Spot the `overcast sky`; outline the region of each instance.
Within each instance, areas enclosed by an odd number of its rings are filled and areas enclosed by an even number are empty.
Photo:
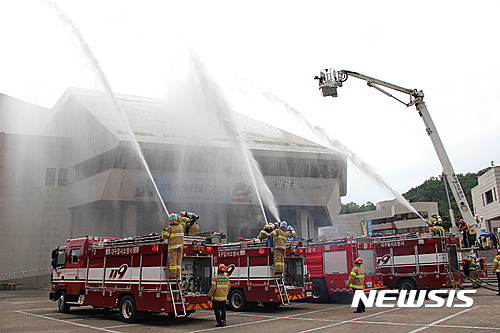
[[[312,123],[321,126],[370,165],[394,189],[402,193],[441,173],[442,168],[415,107],[409,108],[367,86],[365,82],[351,77],[339,91],[339,98],[322,98],[313,77],[323,68],[348,69],[408,88],[423,89],[427,106],[457,173],[475,172],[500,161],[499,63],[500,1],[494,1],[262,1],[74,1],[56,1],[78,28],[96,57],[115,92],[149,97],[162,98],[180,73],[178,69],[188,49],[195,51],[224,90],[236,110],[312,140],[318,141],[301,123],[286,113],[281,103],[271,103],[263,97],[262,92],[270,92],[301,112]],[[35,104],[52,107],[69,86],[104,90],[70,31],[44,3],[37,1],[2,0],[0,4],[0,92]],[[391,194],[349,163],[348,193],[343,202],[375,202],[394,198]]]

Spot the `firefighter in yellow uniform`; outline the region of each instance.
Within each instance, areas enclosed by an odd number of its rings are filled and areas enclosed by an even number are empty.
[[[183,227],[184,233],[187,236],[196,236],[196,235],[200,228],[198,222],[196,221],[200,218],[197,214],[190,212],[183,211],[179,213],[180,219],[180,223]]]
[[[218,265],[218,272],[216,276],[212,279],[212,284],[208,294],[209,299],[213,297],[213,308],[217,323],[216,327],[221,327],[226,326],[226,306],[227,296],[229,292],[231,284],[229,278],[225,274],[227,267],[223,264]]]
[[[179,214],[178,216],[179,224],[182,228],[184,234],[186,234],[186,226],[189,219],[188,217],[182,216]]]
[[[180,280],[181,276],[181,270],[182,256],[184,241],[184,231],[182,227],[178,218],[178,214],[173,213],[169,215],[169,228],[163,229],[162,234],[162,239],[168,239],[168,253],[169,275],[169,279],[173,279]]]
[[[258,236],[257,237],[258,239],[263,240],[269,237],[271,233],[273,230],[273,224],[271,223],[267,223],[264,227],[260,232]]]
[[[498,291],[497,295],[500,295],[500,250],[499,248],[497,255],[494,259],[493,265],[492,268],[492,273],[495,274],[496,274],[498,285]]]
[[[361,266],[363,262],[363,258],[357,258],[354,263],[354,266],[351,272],[348,280],[345,284],[352,289],[354,293],[358,290],[364,290],[364,271]],[[358,306],[354,313],[360,313],[365,312],[365,306],[362,300],[360,299]]]
[[[280,224],[280,227],[272,231],[269,235],[269,237],[274,237],[274,257],[275,271],[275,275],[282,275],[284,270],[284,262],[286,251],[287,241],[289,237],[289,231],[287,231],[287,222],[283,220]]]
[[[442,225],[442,221],[441,217],[436,214],[432,214],[431,216],[431,220],[427,223],[429,227],[429,233],[431,233],[435,235],[444,235],[444,229]]]
[[[479,288],[480,286],[478,282],[478,267],[475,254],[471,254],[469,258],[464,258],[463,261],[467,262],[469,265],[469,278],[472,284],[473,289],[474,288]]]

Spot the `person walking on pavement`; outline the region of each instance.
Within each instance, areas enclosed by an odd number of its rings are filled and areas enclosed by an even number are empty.
[[[209,300],[213,297],[213,307],[215,316],[217,323],[216,327],[221,327],[226,326],[226,306],[227,296],[229,292],[230,288],[230,282],[229,278],[225,274],[227,267],[223,264],[218,265],[218,272],[216,276],[212,279],[212,284],[208,294]]]
[[[500,295],[500,248],[497,252],[497,256],[494,259],[493,265],[492,268],[492,273],[495,274],[496,274],[498,285],[498,291],[497,295]]]
[[[357,258],[354,263],[354,266],[351,272],[348,280],[346,284],[348,287],[352,288],[353,292],[356,293],[356,291],[361,290],[361,293],[364,288],[364,271],[361,266],[363,262],[363,258]],[[360,298],[357,309],[353,313],[360,313],[365,312],[365,305]]]
[[[168,228],[163,229],[162,234],[162,239],[168,239],[168,250],[167,257],[168,255],[169,273],[169,279],[180,280],[181,276],[181,270],[182,256],[184,241],[184,230],[180,223],[178,218],[178,214],[172,213],[169,216],[169,224],[170,224]]]

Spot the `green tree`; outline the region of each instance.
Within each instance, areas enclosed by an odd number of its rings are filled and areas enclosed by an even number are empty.
[[[457,220],[461,218],[461,215],[448,183],[443,181],[442,177],[431,177],[422,184],[414,188],[403,194],[404,197],[411,202],[437,202],[439,213],[443,219],[446,228],[447,227],[451,226],[451,220],[449,212],[449,206],[446,194],[445,183],[447,187],[454,215]],[[477,178],[486,172],[490,168],[486,168],[475,173],[457,174],[457,176],[463,189],[471,209],[473,211],[472,199],[471,194],[471,189],[479,184]]]
[[[346,204],[341,204],[341,209],[340,214],[345,214],[363,212],[369,211],[376,210],[376,205],[369,201],[368,201],[360,206],[356,203],[354,202],[350,202]]]

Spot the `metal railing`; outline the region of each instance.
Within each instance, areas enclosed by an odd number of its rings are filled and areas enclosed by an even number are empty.
[[[47,274],[51,272],[51,268],[49,267],[43,267],[45,268],[40,268],[28,270],[14,272],[4,273],[0,273],[0,281],[19,279],[36,276]]]

